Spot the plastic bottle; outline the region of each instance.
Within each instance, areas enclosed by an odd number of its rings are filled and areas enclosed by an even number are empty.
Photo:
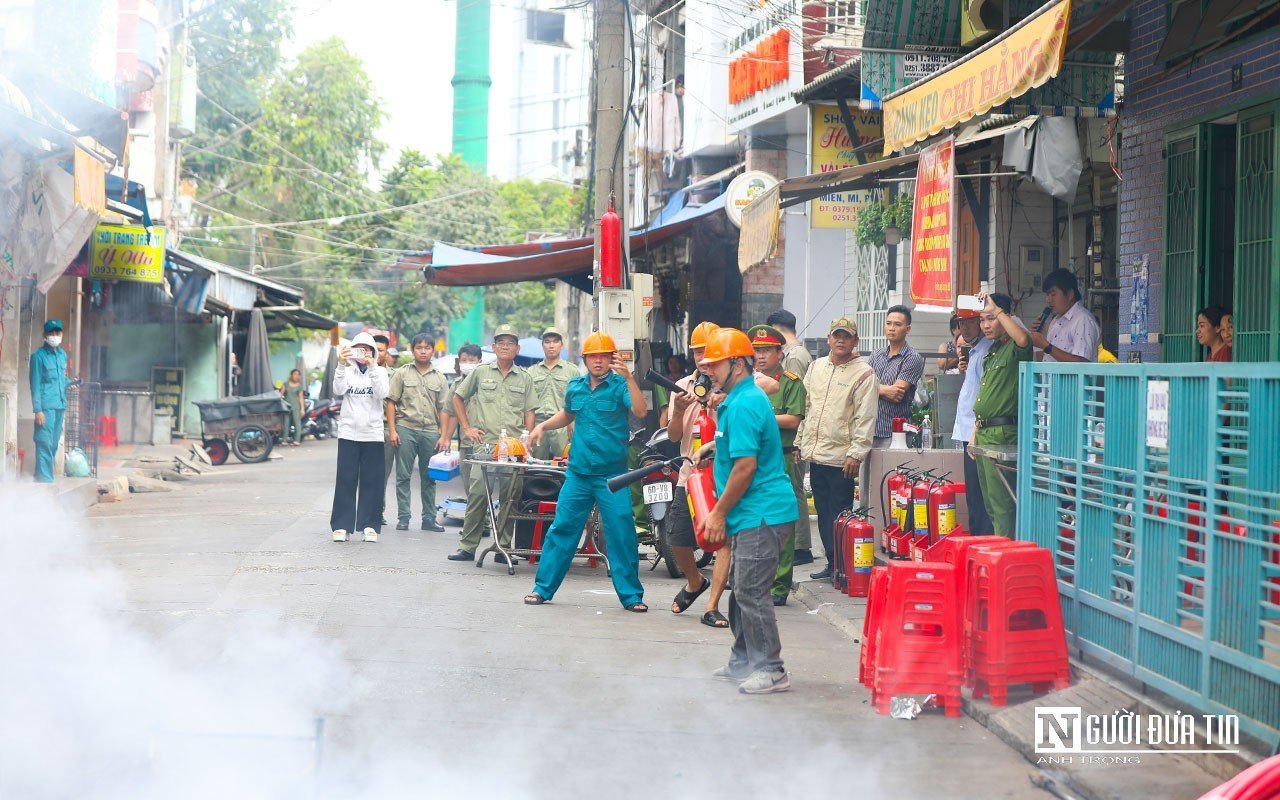
[[[509,445],[507,439],[507,429],[503,428],[500,432],[500,436],[496,450],[496,462],[505,463],[511,461]]]
[[[921,449],[932,449],[933,445],[933,428],[931,418],[927,413],[923,419],[921,429]]]

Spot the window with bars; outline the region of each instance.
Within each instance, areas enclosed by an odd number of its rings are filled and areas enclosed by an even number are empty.
[[[865,20],[865,0],[831,0],[826,6],[826,32],[830,35],[848,35],[854,31],[863,29]]]

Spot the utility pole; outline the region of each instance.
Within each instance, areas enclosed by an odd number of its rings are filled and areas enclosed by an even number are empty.
[[[626,200],[629,186],[628,161],[623,133],[625,129],[629,80],[627,65],[627,32],[629,28],[626,0],[595,0],[593,20],[596,61],[593,104],[593,114],[594,214],[591,229],[595,240],[593,301],[598,313],[601,288],[599,280],[600,247],[599,220],[609,206],[611,188],[615,195],[615,210],[622,221],[624,255],[628,251],[627,240],[629,225]],[[629,278],[625,274],[629,264],[623,255],[624,285],[629,285]]]

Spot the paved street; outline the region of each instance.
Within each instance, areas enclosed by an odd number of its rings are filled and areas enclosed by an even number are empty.
[[[286,700],[272,730],[309,736],[312,716],[324,717],[321,787],[343,786],[347,796],[440,796],[448,788],[477,796],[652,797],[678,791],[689,796],[815,796],[816,791],[891,798],[950,796],[992,798],[1043,796],[1027,780],[1034,769],[972,720],[928,716],[905,722],[875,715],[856,679],[856,652],[829,624],[794,602],[779,613],[792,692],[750,698],[707,675],[727,657],[729,635],[700,625],[694,611],[677,618],[665,610],[678,584],[659,572],[643,573],[651,613],[637,616],[619,608],[603,569],[575,566],[553,604],[536,608],[520,604],[533,573],[524,563],[511,578],[502,567],[451,563],[443,557],[456,548],[457,527],[442,534],[385,530],[380,543],[331,543],[327,523],[336,444],[325,441],[284,452],[285,459],[254,467],[231,462],[172,494],[136,495],[121,504],[97,506],[87,514],[91,546],[107,556],[123,577],[127,624],[159,640],[167,656],[203,680],[235,684],[229,698]],[[241,719],[219,733],[253,734],[260,720]]]

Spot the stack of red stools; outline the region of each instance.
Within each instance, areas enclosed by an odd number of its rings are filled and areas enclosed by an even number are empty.
[[[961,622],[955,587],[956,570],[951,564],[895,562],[887,566],[885,601],[875,636],[872,701],[879,713],[888,713],[891,697],[902,694],[932,694],[943,705],[947,716],[959,716],[961,709],[961,687],[963,675],[961,656]]]
[[[950,535],[929,549],[928,562],[895,562],[873,569],[863,627],[858,680],[870,689],[873,703],[880,714],[888,711],[890,697],[901,694],[934,694],[950,716],[959,715],[961,685],[974,687],[975,698],[990,694],[993,705],[1006,705],[1009,685],[1030,683],[1035,691],[1066,688],[1069,684],[1069,665],[1052,552],[1029,542],[991,536]]]
[[[1007,703],[1009,684],[1031,683],[1035,692],[1067,688],[1069,684],[1069,663],[1052,554],[1049,550],[1034,546],[1013,546],[1019,542],[999,547],[976,547],[969,551],[965,619],[965,637],[967,641],[966,684],[972,686],[977,699],[989,693],[994,705],[1001,706]]]

